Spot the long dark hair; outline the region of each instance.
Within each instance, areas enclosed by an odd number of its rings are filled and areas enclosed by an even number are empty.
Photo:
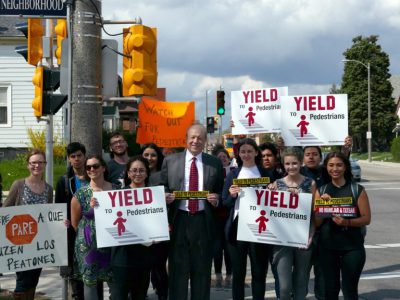
[[[105,171],[103,175],[104,179],[104,180],[108,181],[109,175],[109,173],[107,165],[105,161],[102,157],[101,155],[96,154],[92,154],[87,157],[85,163],[85,167],[86,169],[87,161],[91,159],[96,159],[100,162],[101,166],[105,168]],[[89,178],[87,174],[87,170],[86,173],[86,177]]]
[[[135,161],[139,161],[143,163],[145,167],[147,175],[146,179],[145,180],[145,186],[148,186],[150,173],[149,163],[147,159],[146,159],[141,155],[136,155],[129,159],[128,163],[126,165],[125,175],[124,179],[125,187],[129,186],[131,183],[131,181],[128,175],[129,170],[131,166]]]
[[[242,160],[240,157],[240,148],[244,145],[249,145],[253,147],[256,152],[258,152],[257,156],[255,158],[255,163],[257,166],[261,166],[262,156],[261,157],[261,152],[259,148],[254,140],[250,138],[245,138],[241,140],[240,140],[238,148],[238,157],[236,158],[238,166],[240,167],[243,165],[243,161]]]
[[[349,160],[347,156],[343,153],[339,151],[334,151],[336,152],[332,152],[328,153],[324,161],[324,166],[327,171],[327,165],[330,159],[333,158],[339,158],[345,165],[346,169],[344,173],[344,177],[346,181],[352,181],[353,179],[353,177],[351,171],[351,165]],[[328,176],[328,177],[330,181],[332,180],[330,176]]]
[[[141,151],[140,154],[143,155],[143,152],[147,149],[149,148],[155,150],[155,151],[157,154],[157,160],[156,171],[160,171],[163,163],[164,157],[161,150],[158,146],[153,143],[148,143],[150,144],[146,144],[141,147]]]

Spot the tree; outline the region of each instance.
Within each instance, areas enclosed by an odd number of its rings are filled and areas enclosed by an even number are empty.
[[[368,111],[367,107],[368,91],[368,75],[367,64],[370,63],[371,116],[372,147],[383,151],[382,146],[387,148],[392,137],[392,130],[395,125],[395,105],[392,96],[393,89],[389,80],[390,76],[389,69],[390,64],[389,57],[382,49],[378,42],[378,36],[372,35],[368,37],[356,36],[353,40],[353,45],[344,52],[344,57],[348,60],[356,60],[362,62],[365,66],[356,62],[346,62],[345,65],[340,92],[348,94],[349,104],[349,129],[350,133],[353,137],[355,149],[366,150],[366,134],[368,127]]]

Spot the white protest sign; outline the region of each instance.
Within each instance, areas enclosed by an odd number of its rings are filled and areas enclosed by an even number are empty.
[[[308,193],[291,194],[290,192],[282,191],[273,191],[266,189],[242,188],[240,195],[240,200],[239,217],[237,239],[245,241],[296,247],[306,247],[308,243],[311,213],[312,199],[312,195]]]
[[[281,129],[281,97],[288,95],[288,87],[279,87],[275,88],[271,88],[255,90],[231,91],[231,101],[232,121],[234,122],[234,126],[232,129],[232,134],[236,135],[241,134],[249,134],[262,133],[279,132]]]
[[[134,244],[151,243],[154,241],[162,241],[169,240],[169,231],[165,195],[163,186],[97,192],[92,195],[97,199],[99,205],[94,209],[95,217],[97,244],[98,248]]]
[[[307,146],[318,145],[322,146],[335,145],[343,145],[345,137],[348,135],[348,103],[346,94],[336,94],[332,95],[316,95],[288,96],[282,97],[281,102],[282,122],[281,124],[282,130],[281,134],[285,142],[285,146]]]
[[[34,205],[29,205],[0,208],[0,225],[1,229],[0,250],[0,271],[5,273],[10,272],[22,271],[53,266],[63,266],[68,264],[67,241],[67,229],[63,220],[67,218],[66,208],[66,204],[36,204]]]

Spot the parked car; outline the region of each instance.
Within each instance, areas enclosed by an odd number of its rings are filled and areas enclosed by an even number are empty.
[[[356,181],[361,181],[361,168],[357,160],[351,157],[350,158],[351,170],[353,177]]]

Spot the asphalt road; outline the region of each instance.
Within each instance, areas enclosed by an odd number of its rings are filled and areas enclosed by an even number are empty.
[[[365,245],[367,253],[367,259],[359,286],[360,299],[379,300],[400,299],[400,222],[398,217],[400,210],[400,164],[360,161],[362,172],[361,184],[365,186],[370,200],[372,215],[372,221],[368,229]],[[61,280],[55,267],[43,271],[37,291],[52,299],[61,299]],[[231,290],[218,290],[211,288],[211,300],[226,300],[231,299]],[[15,285],[15,276],[11,274],[0,277],[0,288],[12,290]],[[272,274],[268,273],[266,299],[275,299]],[[307,299],[315,299],[312,292],[313,288],[313,278],[311,277],[309,288],[310,292]],[[148,295],[150,300],[158,299],[150,287]],[[246,290],[246,299],[252,299],[249,286]],[[250,269],[248,268],[247,282],[250,282]]]

